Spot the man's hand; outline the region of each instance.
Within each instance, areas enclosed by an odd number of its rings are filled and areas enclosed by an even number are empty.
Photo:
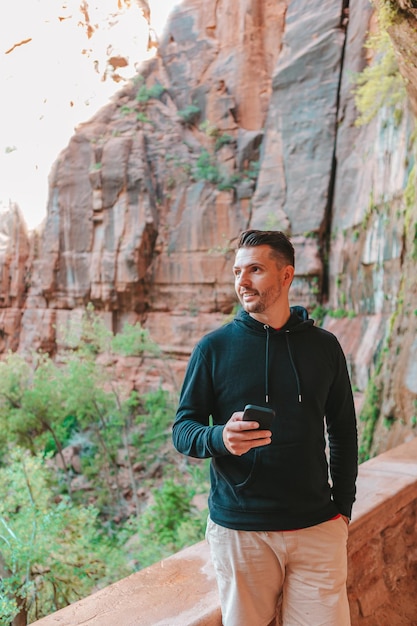
[[[267,430],[258,430],[259,424],[255,421],[242,421],[243,411],[233,413],[223,430],[223,438],[224,444],[229,452],[234,455],[241,456],[253,448],[271,444],[271,431]]]

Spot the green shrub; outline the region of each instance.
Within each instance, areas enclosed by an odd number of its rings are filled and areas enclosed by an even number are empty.
[[[198,158],[194,171],[194,177],[198,180],[204,180],[215,184],[219,183],[222,179],[219,169],[218,165],[214,156],[204,149]]]
[[[200,107],[195,104],[190,104],[192,105],[187,105],[184,109],[178,110],[178,114],[185,124],[193,124],[199,119],[201,112]]]
[[[225,134],[221,134],[216,138],[215,142],[214,151],[218,151],[222,146],[234,143],[234,139],[231,135]]]
[[[152,99],[159,99],[166,90],[160,83],[156,83],[151,86],[147,88],[146,84],[142,84],[139,88],[136,95],[136,101],[140,103],[145,103]]]
[[[139,559],[141,568],[145,567],[174,553],[186,546],[204,539],[205,526],[207,517],[207,511],[199,512],[192,504],[192,499],[195,494],[195,489],[184,484],[180,484],[171,479],[166,479],[161,488],[153,491],[154,503],[150,505],[139,519],[138,530],[140,545]]]
[[[323,306],[318,304],[315,308],[311,311],[310,316],[315,322],[316,326],[322,326],[325,317],[327,313],[327,309]]]
[[[111,344],[112,349],[115,353],[127,356],[140,356],[145,353],[154,354],[160,354],[160,349],[150,337],[148,330],[143,328],[140,324],[125,324],[121,333],[114,335]]]

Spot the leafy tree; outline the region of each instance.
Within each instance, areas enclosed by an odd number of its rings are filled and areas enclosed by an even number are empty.
[[[18,615],[20,624],[26,624],[91,593],[96,587],[108,584],[110,576],[117,579],[128,573],[128,568],[122,562],[119,550],[111,546],[101,533],[97,518],[98,510],[92,507],[77,507],[66,497],[61,497],[57,503],[51,480],[51,470],[47,468],[40,456],[33,456],[17,447],[11,455],[10,466],[0,469],[0,549],[3,573],[0,591],[0,622],[5,625]]]
[[[62,443],[64,438],[63,423],[67,414],[62,404],[62,395],[64,382],[60,371],[48,356],[40,354],[35,357],[36,364],[33,370],[21,355],[10,353],[0,365],[0,450],[11,443],[24,447],[34,453],[46,444],[47,439],[52,437],[58,452],[62,455]]]

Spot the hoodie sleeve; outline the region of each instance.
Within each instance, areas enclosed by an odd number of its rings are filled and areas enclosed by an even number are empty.
[[[206,359],[199,346],[197,344],[190,358],[185,375],[173,428],[173,444],[180,453],[197,458],[205,458],[226,455],[230,454],[223,443],[223,425],[209,425],[209,419],[212,414],[214,405],[214,395],[211,375]]]
[[[326,421],[329,440],[330,458],[330,472],[332,483],[332,489],[333,499],[340,513],[350,518],[353,504],[356,493],[356,482],[358,467],[358,450],[356,418],[351,385],[344,355],[339,343],[335,337],[337,345],[335,374],[326,405]]]

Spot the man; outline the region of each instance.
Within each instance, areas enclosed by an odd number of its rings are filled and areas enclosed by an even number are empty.
[[[283,626],[349,626],[350,620],[346,589],[347,561],[346,544],[357,473],[357,437],[355,413],[350,382],[342,349],[334,335],[316,326],[302,307],[289,307],[289,290],[294,274],[294,248],[283,232],[249,230],[241,234],[234,263],[235,290],[243,308],[232,322],[205,336],[195,347],[187,368],[173,430],[174,445],[181,453],[200,458],[211,457],[211,485],[207,534],[219,589],[224,626],[266,626],[274,623],[278,604],[281,600]],[[245,405],[249,403],[271,408],[276,412],[270,430],[258,430],[258,422],[242,420]],[[327,463],[325,429],[328,436],[330,468]]]

